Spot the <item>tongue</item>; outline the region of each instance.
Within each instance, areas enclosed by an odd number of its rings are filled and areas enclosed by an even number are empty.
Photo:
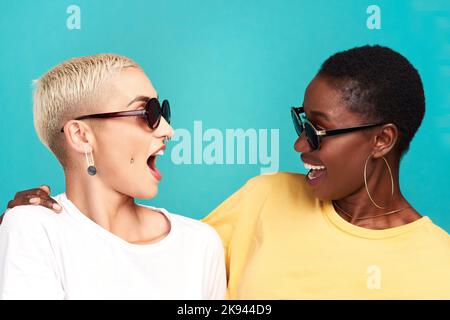
[[[325,175],[325,169],[317,170],[313,170],[313,169],[308,173],[308,177],[311,179],[314,179],[319,177],[323,175],[324,173]]]
[[[158,180],[161,180],[162,178],[161,172],[157,169],[156,164],[156,159],[154,156],[150,156],[147,162],[147,163],[150,169],[150,170]]]
[[[155,167],[151,168],[151,169],[158,180],[161,180],[162,178],[161,172]]]

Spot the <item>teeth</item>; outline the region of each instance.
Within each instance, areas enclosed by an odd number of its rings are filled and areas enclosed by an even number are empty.
[[[318,170],[324,170],[325,168],[325,166],[317,166],[306,163],[304,163],[304,166],[305,168],[311,170],[309,169]]]
[[[164,155],[164,151],[162,150],[159,151],[153,155],[161,156],[159,155]]]

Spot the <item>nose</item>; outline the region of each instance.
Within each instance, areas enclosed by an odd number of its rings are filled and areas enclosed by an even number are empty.
[[[168,137],[169,139],[173,136],[174,132],[173,128],[172,127],[164,118],[165,117],[161,117],[160,122],[158,126],[154,132],[155,136],[165,138],[163,137]]]
[[[294,148],[297,152],[304,153],[310,152],[313,151],[310,145],[307,140],[305,133],[306,132],[303,132],[294,143]]]

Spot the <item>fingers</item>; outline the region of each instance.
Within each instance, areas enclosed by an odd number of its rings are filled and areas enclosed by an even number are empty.
[[[62,211],[62,207],[53,199],[50,196],[50,187],[45,185],[41,186],[42,187],[27,190],[16,193],[14,199],[8,202],[8,209],[21,205],[30,205],[28,204],[36,205],[40,205],[48,208],[58,213]]]
[[[7,210],[8,210],[16,206],[20,205],[24,205],[29,204],[25,202],[23,198],[22,201],[21,199],[22,203],[18,201],[14,200],[10,200],[7,205]],[[6,214],[6,211],[5,212]]]
[[[41,188],[40,189],[45,191],[49,196],[51,192],[51,191],[49,186],[47,185],[43,185],[39,187]]]
[[[39,197],[45,198],[49,196],[49,193],[44,190],[45,189],[37,188],[33,188],[35,189],[30,189],[18,192],[15,194],[14,199],[23,197],[29,195],[35,195]]]
[[[49,197],[45,198],[32,197],[29,199],[29,203],[35,205],[40,205],[50,209],[58,213],[61,212],[62,208],[55,200]]]
[[[28,191],[28,193],[26,193],[19,195],[17,193],[13,200],[9,201],[7,207],[9,209],[10,209],[17,206],[24,205],[28,205],[33,202],[30,202],[30,198],[35,198],[39,196],[35,193],[30,192],[32,191]]]
[[[7,210],[5,212],[17,206],[26,205],[30,205],[29,198],[25,197],[18,197],[20,198],[16,198],[8,202],[7,206]]]

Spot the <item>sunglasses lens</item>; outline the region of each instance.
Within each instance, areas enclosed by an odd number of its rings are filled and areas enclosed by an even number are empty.
[[[170,124],[171,118],[171,113],[170,106],[168,100],[164,100],[162,103],[162,115],[167,122],[168,123]]]
[[[159,124],[161,114],[160,110],[160,106],[159,101],[155,98],[151,98],[147,103],[146,110],[147,108],[146,118],[148,125],[151,129],[156,129],[156,128]]]
[[[303,127],[301,122],[298,116],[293,109],[292,111],[291,109],[291,114],[294,126],[295,129],[298,135],[298,136],[302,136],[301,135],[303,131]]]
[[[307,139],[312,149],[317,150],[319,146],[319,139],[313,127],[312,126],[309,122],[306,122],[305,125],[305,131]]]

